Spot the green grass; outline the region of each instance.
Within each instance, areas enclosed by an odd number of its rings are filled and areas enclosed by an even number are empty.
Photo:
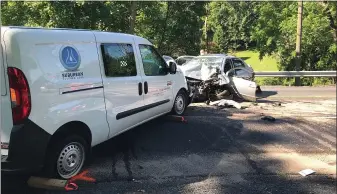
[[[261,61],[259,58],[259,53],[256,51],[251,50],[247,50],[245,51],[241,51],[233,52],[232,54],[240,58],[246,62],[247,64],[251,65],[255,72],[256,71],[278,71],[278,64],[276,59],[271,56],[265,56]],[[258,85],[283,85],[278,83],[279,82],[273,83],[276,81],[272,78],[268,78],[258,77],[254,79]]]
[[[268,56],[264,57],[260,62],[259,57],[259,53],[256,51],[246,50],[248,51],[239,51],[235,53],[232,53],[236,56],[242,59],[247,63],[253,67],[254,71],[278,71],[278,64],[275,58]]]
[[[259,61],[259,53],[256,51],[251,50],[248,50],[244,51],[232,52],[232,54],[244,60],[247,64],[251,65],[255,72],[256,71],[279,71],[278,68],[278,64],[276,59],[271,56],[267,56],[262,59],[264,60]],[[294,79],[292,78],[283,78],[271,77],[267,78],[263,77],[256,77],[255,80],[258,85],[283,85],[287,86],[290,85],[294,85]],[[301,78],[302,85],[312,86],[319,85],[328,85],[335,84],[336,82],[330,78]]]

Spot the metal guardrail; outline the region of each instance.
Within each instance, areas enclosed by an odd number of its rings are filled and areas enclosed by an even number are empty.
[[[255,77],[336,77],[336,71],[255,71]]]

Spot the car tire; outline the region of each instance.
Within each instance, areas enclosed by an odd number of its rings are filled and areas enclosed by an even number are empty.
[[[68,137],[63,140],[58,142],[50,148],[50,153],[47,157],[47,161],[46,161],[44,174],[49,177],[56,178],[68,179],[78,174],[81,170],[84,165],[89,153],[89,148],[88,144],[85,139],[77,135],[73,135]]]
[[[183,115],[186,109],[188,102],[187,95],[185,91],[181,90],[180,90],[176,96],[174,102],[173,107],[171,112],[172,114],[180,116]]]

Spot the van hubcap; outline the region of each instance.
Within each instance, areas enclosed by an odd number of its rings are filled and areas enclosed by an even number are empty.
[[[59,156],[57,162],[57,170],[59,174],[61,177],[66,179],[70,178],[78,173],[83,165],[85,156],[84,149],[82,145],[76,142],[73,142],[64,147]]]
[[[176,97],[175,104],[175,109],[178,114],[180,114],[184,111],[185,107],[185,104],[183,96],[179,95]]]

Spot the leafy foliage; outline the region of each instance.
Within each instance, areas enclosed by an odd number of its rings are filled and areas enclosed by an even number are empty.
[[[128,33],[132,33],[147,38],[159,49],[162,54],[174,56],[183,55],[198,55],[200,48],[206,48],[212,52],[221,53],[243,50],[258,50],[260,59],[266,56],[277,56],[279,70],[294,70],[295,64],[296,31],[297,23],[297,2],[252,2],[235,1],[215,2],[186,1],[188,2],[174,1],[163,2],[157,1],[142,1],[138,2],[124,1],[43,1],[39,2],[23,1],[1,1],[1,19],[3,25],[33,26],[67,28],[77,28]],[[337,65],[337,2],[328,1],[320,2],[304,2],[301,65],[301,70],[335,70]],[[312,84],[316,81],[311,79],[303,79],[304,84]]]
[[[231,1],[229,2],[212,2],[208,5],[210,10],[208,23],[209,30],[214,32],[213,40],[216,45],[215,50],[219,52],[227,52],[230,50],[242,49],[246,49],[250,46],[251,42],[250,35],[251,37],[251,28],[254,24],[256,20],[257,14],[254,9],[257,5],[257,2],[235,2]]]
[[[1,16],[3,25],[10,25],[23,26],[69,28],[91,29],[126,33],[130,31],[130,24],[132,12],[136,11],[135,24],[134,30],[136,34],[145,37],[152,41],[154,45],[158,46],[163,53],[171,55],[192,54],[197,54],[199,50],[202,22],[201,18],[204,14],[204,2],[136,2],[136,10],[131,9],[132,2],[122,1],[60,1],[30,2],[9,1],[0,3],[2,11]]]

